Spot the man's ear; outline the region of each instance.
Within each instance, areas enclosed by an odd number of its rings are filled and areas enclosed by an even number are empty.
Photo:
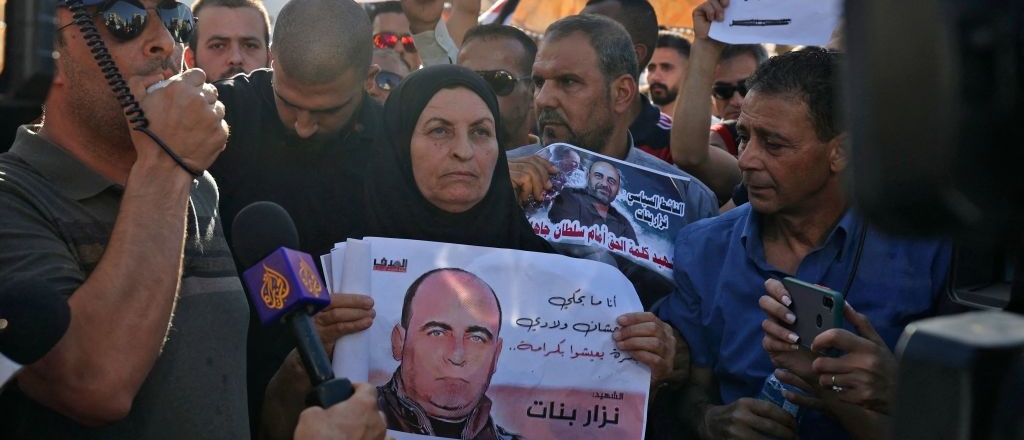
[[[271,67],[271,61],[273,57],[272,47],[268,45],[267,50],[267,65],[263,67],[267,67],[267,68]]]
[[[406,330],[399,324],[394,325],[391,336],[392,353],[394,360],[401,362],[402,357],[402,353],[404,349],[404,342],[406,334]]]
[[[186,67],[190,69],[195,68],[196,64],[195,59],[195,54],[190,46],[186,46],[184,52],[184,60]]]
[[[840,173],[847,167],[849,159],[849,138],[845,132],[834,137],[828,144],[830,159],[830,170],[834,173]]]
[[[624,114],[628,112],[638,92],[636,80],[630,74],[622,74],[611,83],[611,94],[613,110],[618,114]]]

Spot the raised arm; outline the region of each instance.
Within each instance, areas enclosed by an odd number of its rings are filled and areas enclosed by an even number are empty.
[[[19,387],[31,398],[84,425],[95,426],[111,423],[127,416],[138,391],[160,353],[167,335],[181,281],[189,196],[194,180],[148,137],[132,130],[137,158],[127,176],[119,209],[110,238],[96,267],[70,297],[72,321],[66,334],[54,349],[38,362],[27,368],[18,378]],[[224,147],[228,126],[223,122],[224,108],[216,99],[216,89],[206,83],[202,70],[190,70],[169,85],[147,96],[141,81],[132,81],[132,89],[151,121],[150,128],[193,169],[205,170]],[[20,232],[4,232],[30,234],[32,244],[40,245],[25,254],[43,265],[77,264],[63,240],[52,231],[24,222],[16,225],[27,229]],[[15,221],[8,217],[3,226],[5,230]]]
[[[410,24],[410,29],[424,66],[443,64],[457,64],[458,46],[449,34],[448,27],[441,19],[444,6],[444,0],[401,0],[403,10]]]
[[[712,20],[721,21],[729,0],[710,0],[693,11],[695,36],[691,51],[688,70],[673,117],[670,148],[676,165],[708,185],[716,195],[720,204],[728,200],[735,185],[739,182],[740,176],[736,158],[726,151],[709,145],[711,93],[715,69],[724,44],[709,38],[708,33]]]
[[[478,0],[452,0],[452,9],[447,24],[449,34],[457,46],[461,47],[465,33],[471,28],[478,24],[478,18],[481,12],[481,2]]]

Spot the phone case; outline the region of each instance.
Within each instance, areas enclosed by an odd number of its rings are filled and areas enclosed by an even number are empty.
[[[795,332],[800,338],[798,343],[808,348],[816,337],[823,332],[832,328],[841,328],[843,324],[844,297],[842,293],[823,287],[812,284],[790,277],[785,277],[782,281],[789,293],[792,300],[790,308],[796,317],[795,323],[787,327]]]

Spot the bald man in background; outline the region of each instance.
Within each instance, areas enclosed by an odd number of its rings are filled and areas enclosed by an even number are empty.
[[[371,23],[361,7],[351,0],[292,0],[279,13],[273,34],[272,69],[260,69],[216,83],[220,99],[226,107],[225,119],[232,131],[226,150],[209,170],[218,177],[223,225],[231,243],[231,222],[240,210],[255,201],[273,201],[288,210],[297,225],[302,251],[319,256],[347,237],[361,236],[364,173],[379,132],[382,105],[367,96],[364,86],[379,70],[372,63]],[[253,319],[249,330],[248,385],[253,433],[258,433],[265,388],[295,343],[284,327],[265,328]],[[305,398],[300,388],[290,394]]]

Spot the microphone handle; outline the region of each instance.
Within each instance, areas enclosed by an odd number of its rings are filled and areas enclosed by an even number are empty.
[[[286,319],[292,327],[300,357],[313,386],[313,390],[307,399],[307,405],[317,405],[324,408],[343,401],[350,397],[354,391],[350,382],[344,378],[335,378],[332,368],[307,309],[303,308],[293,313]]]

